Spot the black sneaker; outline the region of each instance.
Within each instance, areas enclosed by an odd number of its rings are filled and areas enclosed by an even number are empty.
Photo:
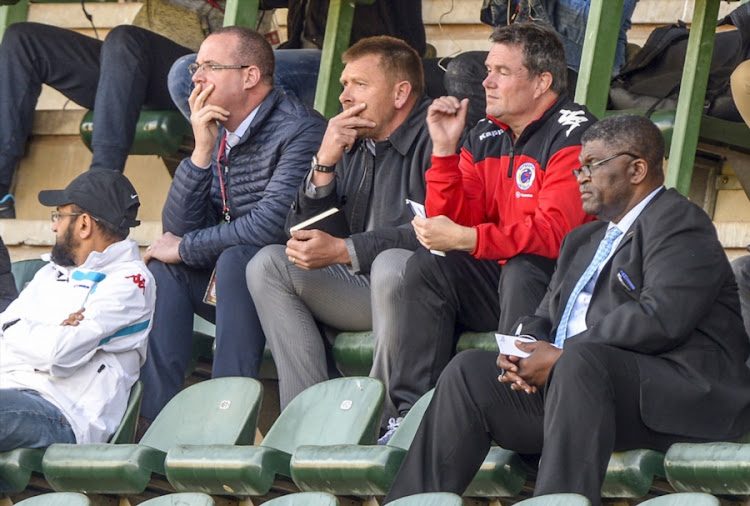
[[[15,219],[16,215],[15,213],[14,196],[8,192],[0,201],[0,219]]]

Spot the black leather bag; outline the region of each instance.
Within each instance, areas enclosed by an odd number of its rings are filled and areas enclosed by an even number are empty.
[[[674,24],[655,29],[635,57],[625,65],[613,80],[610,92],[610,109],[647,109],[651,111],[659,109],[676,109],[690,31],[682,20]],[[730,76],[738,64],[750,57],[750,4],[743,4],[719,22],[718,26],[732,24],[738,29],[716,33],[704,108],[704,112],[712,116],[733,121],[742,121],[730,94]]]

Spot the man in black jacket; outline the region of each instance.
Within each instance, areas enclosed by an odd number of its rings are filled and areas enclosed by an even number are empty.
[[[397,296],[401,268],[418,244],[410,222],[413,216],[404,199],[423,203],[425,194],[424,171],[428,168],[431,145],[424,118],[430,101],[423,95],[424,85],[421,62],[416,52],[401,40],[385,36],[361,39],[344,54],[345,68],[340,79],[344,89],[339,99],[345,111],[330,120],[325,136],[312,162],[312,167],[292,206],[287,223],[294,225],[333,207],[339,208],[346,218],[350,234],[345,238],[334,237],[319,230],[294,231],[286,246],[270,246],[263,249],[248,265],[247,278],[279,375],[282,410],[299,392],[311,385],[328,379],[324,340],[315,322],[321,322],[340,330],[373,330],[376,347],[372,376],[387,382],[390,359],[386,355],[396,348],[391,342],[393,314],[382,312],[392,297]]]
[[[578,227],[565,237],[550,287],[535,314],[521,318],[522,332],[538,339],[531,343],[514,342],[525,357],[478,351],[460,353],[439,378],[434,396],[385,502],[416,493],[435,491],[464,492],[480,466],[492,442],[523,454],[542,454],[534,495],[568,492],[584,494],[595,505],[601,504],[600,492],[611,452],[642,448],[664,451],[674,442],[732,441],[750,429],[750,373],[745,364],[750,348],[743,326],[734,276],[709,216],[674,190],[665,190],[662,163],[665,145],[659,129],[645,117],[622,115],[604,119],[585,131],[577,176],[584,211],[600,219]]]
[[[150,246],[145,257],[157,282],[159,293],[146,363],[141,371],[144,388],[143,417],[151,421],[171,397],[180,390],[191,355],[193,312],[217,324],[213,376],[257,376],[265,341],[244,278],[245,265],[261,247],[285,241],[283,227],[286,214],[325,129],[325,122],[319,114],[273,87],[274,58],[271,46],[263,36],[248,28],[230,27],[217,31],[204,41],[192,70],[195,88],[190,97],[195,147],[191,157],[183,160],[177,170],[161,216],[165,233]],[[216,300],[211,300],[211,280],[215,280]]]

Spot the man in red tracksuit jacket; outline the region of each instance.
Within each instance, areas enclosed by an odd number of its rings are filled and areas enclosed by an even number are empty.
[[[486,62],[488,73],[484,83],[487,101],[487,116],[470,131],[458,156],[455,152],[465,123],[468,101],[445,96],[436,100],[429,110],[427,120],[433,142],[432,166],[426,174],[427,187],[426,210],[428,218],[415,217],[413,224],[419,240],[426,249],[416,251],[405,267],[403,298],[393,302],[401,306],[398,345],[389,394],[402,417],[420,396],[435,385],[437,378],[453,354],[457,332],[464,330],[514,332],[513,323],[520,317],[534,312],[545,292],[553,271],[561,242],[567,232],[588,220],[582,209],[579,190],[572,170],[579,167],[580,136],[596,120],[586,109],[567,98],[565,56],[562,44],[552,30],[530,23],[521,23],[497,28],[491,38],[493,43]],[[444,258],[429,251],[445,251]]]

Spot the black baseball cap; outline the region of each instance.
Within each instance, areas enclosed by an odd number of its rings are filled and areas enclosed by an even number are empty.
[[[131,183],[121,172],[114,170],[100,170],[88,170],[78,176],[63,190],[46,190],[39,193],[38,199],[43,206],[56,207],[74,204],[84,209],[95,218],[103,220],[117,228],[134,227],[139,225],[141,221],[136,220],[137,212],[140,205],[138,195]]]

